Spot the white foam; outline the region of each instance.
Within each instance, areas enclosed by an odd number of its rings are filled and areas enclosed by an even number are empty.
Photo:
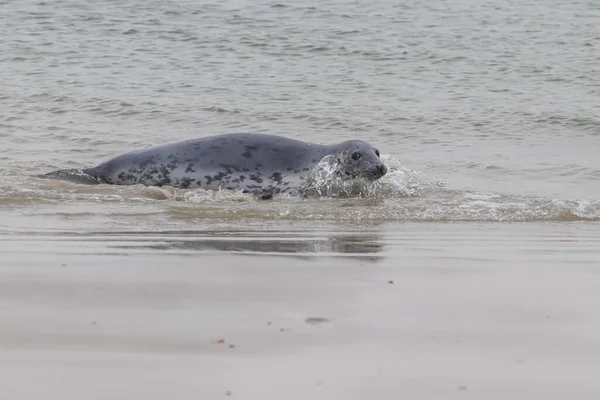
[[[311,197],[345,198],[352,197],[400,197],[421,195],[421,184],[417,178],[417,173],[403,166],[398,160],[391,157],[381,156],[388,168],[388,173],[383,177],[375,181],[360,178],[350,180],[341,178],[337,170],[337,164],[334,156],[325,156],[318,164],[308,177],[302,186],[300,192],[302,196]]]

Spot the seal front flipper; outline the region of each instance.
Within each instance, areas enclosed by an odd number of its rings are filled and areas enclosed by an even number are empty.
[[[274,193],[272,192],[264,192],[260,197],[261,200],[272,200],[273,198]]]
[[[243,190],[242,193],[246,194],[250,194],[254,195],[257,199],[262,200],[272,200],[273,197],[275,193],[272,190],[256,191]]]
[[[44,174],[37,176],[41,178],[56,179],[65,180],[76,183],[87,184],[98,184],[107,183],[103,178],[96,177],[86,172],[89,170],[77,169],[69,169],[65,170],[60,170]]]

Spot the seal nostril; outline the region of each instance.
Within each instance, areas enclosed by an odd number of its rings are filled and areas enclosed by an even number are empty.
[[[384,165],[380,165],[379,167],[378,165],[378,170],[381,175],[385,175],[387,172],[387,167]]]

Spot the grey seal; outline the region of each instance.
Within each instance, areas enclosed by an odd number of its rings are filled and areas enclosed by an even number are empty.
[[[365,141],[351,140],[331,145],[314,144],[275,135],[252,133],[233,133],[201,138],[134,151],[118,156],[95,167],[81,170],[59,170],[42,176],[46,177],[68,179],[84,183],[100,183],[122,185],[171,186],[179,188],[227,189],[238,190],[267,198],[280,193],[296,194],[308,175],[328,156],[333,162],[335,173],[342,179],[364,178],[368,180],[377,180],[387,173],[387,168],[380,158],[380,152]]]

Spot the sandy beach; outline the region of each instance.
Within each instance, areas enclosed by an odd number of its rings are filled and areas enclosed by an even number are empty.
[[[0,287],[0,380],[5,398],[107,399],[218,398],[260,399],[271,398],[302,399],[426,398],[463,399],[547,398],[595,398],[600,389],[595,372],[600,366],[600,319],[595,311],[599,298],[597,228],[586,224],[452,224],[411,224],[371,227],[367,233],[339,232],[332,236],[318,232],[232,234],[214,233],[103,236],[2,235],[0,245],[3,256]]]

